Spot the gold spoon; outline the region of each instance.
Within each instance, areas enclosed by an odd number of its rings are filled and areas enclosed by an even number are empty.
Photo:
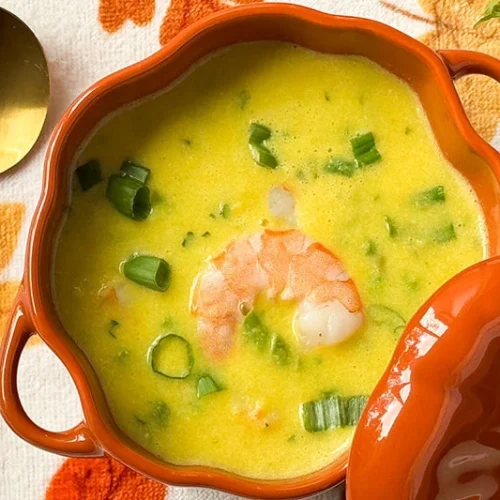
[[[0,7],[0,174],[20,162],[33,147],[41,132],[46,117],[49,100],[49,77],[46,59],[39,41],[29,27],[18,18],[4,9]]]

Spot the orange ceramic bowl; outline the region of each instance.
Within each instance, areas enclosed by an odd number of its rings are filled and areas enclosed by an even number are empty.
[[[307,8],[283,4],[262,4],[229,9],[192,25],[150,58],[107,77],[82,94],[69,108],[54,131],[47,152],[42,196],[31,228],[23,283],[12,313],[1,351],[0,366],[0,408],[7,423],[24,439],[44,449],[71,456],[96,456],[106,452],[130,467],[155,479],[169,484],[211,487],[242,496],[265,498],[292,498],[310,495],[332,487],[344,479],[349,454],[340,455],[326,468],[305,476],[287,480],[265,481],[246,478],[209,467],[178,466],[162,462],[127,438],[114,423],[98,380],[89,362],[64,329],[58,317],[52,297],[51,280],[51,264],[59,230],[69,203],[70,168],[80,145],[101,120],[121,107],[166,88],[201,58],[220,48],[237,43],[262,40],[287,41],[318,51],[336,54],[357,54],[371,59],[407,82],[418,94],[426,111],[440,147],[447,158],[469,181],[477,193],[486,217],[491,255],[500,254],[500,156],[473,131],[466,117],[452,81],[466,73],[483,73],[500,80],[500,62],[488,56],[466,51],[445,51],[437,53],[411,38],[387,26],[368,20],[327,15]],[[24,345],[34,331],[58,355],[73,377],[81,398],[85,421],[67,432],[55,433],[43,430],[31,421],[21,406],[16,383],[18,361]]]

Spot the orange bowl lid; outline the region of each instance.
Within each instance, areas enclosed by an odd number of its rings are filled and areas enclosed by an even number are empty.
[[[352,500],[380,499],[389,500],[427,500],[431,498],[450,500],[466,498],[500,499],[500,319],[500,258],[493,258],[468,268],[441,287],[419,310],[409,322],[390,363],[375,389],[358,425],[351,450],[347,475],[347,499]]]

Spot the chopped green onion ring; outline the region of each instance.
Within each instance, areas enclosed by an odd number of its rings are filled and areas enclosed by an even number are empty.
[[[444,202],[446,198],[444,188],[442,185],[440,185],[425,191],[418,193],[415,197],[415,204],[419,207],[423,207],[440,203]]]
[[[168,334],[158,338],[151,346],[148,354],[149,364],[154,372],[167,378],[174,379],[186,379],[190,374],[194,363],[194,359],[190,343],[181,336],[174,334]],[[179,359],[170,359],[173,353],[177,349],[182,349],[184,357],[183,362],[180,366],[169,366],[179,362]]]
[[[249,130],[249,137],[248,142],[254,144],[259,144],[271,137],[271,131],[269,128],[257,123],[251,123]]]
[[[273,359],[277,364],[284,365],[288,364],[290,360],[290,355],[289,348],[286,342],[282,338],[282,337],[276,334],[273,334],[270,343],[270,347],[271,355]]]
[[[368,398],[364,396],[343,397],[331,394],[323,398],[302,404],[300,408],[300,414],[303,425],[306,431],[313,433],[329,430],[340,427],[352,426],[357,424],[365,407]]]
[[[119,212],[128,217],[134,220],[139,221],[145,220],[149,215],[151,211],[150,194],[149,188],[137,180],[127,175],[114,174],[109,179],[106,193],[107,197]]]
[[[433,237],[433,241],[439,244],[447,243],[452,240],[456,239],[456,234],[454,226],[452,223],[450,223],[434,231]]]
[[[346,160],[346,159],[339,157],[333,157],[324,169],[327,173],[336,174],[342,175],[348,177],[352,177],[357,167],[355,162]]]
[[[353,153],[356,161],[359,166],[364,166],[372,164],[380,160],[381,156],[375,145],[375,139],[372,131],[367,133],[361,134],[351,138],[350,141]]]
[[[254,161],[261,166],[272,169],[274,169],[277,167],[278,163],[276,159],[269,149],[265,145],[259,144],[249,143],[249,145]]]
[[[360,134],[350,139],[351,146],[354,154],[356,156],[367,152],[375,146],[375,141],[374,136],[372,132],[367,132],[369,133]]]
[[[388,216],[384,216],[384,221],[385,225],[390,237],[392,238],[396,236],[397,234],[397,228],[394,219]]]
[[[269,342],[269,333],[266,327],[262,323],[260,319],[256,313],[252,310],[245,318],[243,323],[244,337],[257,346],[258,349],[262,351],[268,346]]]
[[[198,379],[197,390],[197,398],[199,399],[207,395],[212,393],[221,391],[222,389],[213,378],[209,375],[203,375]]]
[[[192,244],[195,237],[194,233],[192,231],[188,231],[182,242],[182,247],[186,248]]]
[[[150,173],[150,169],[129,160],[127,160],[122,163],[121,169],[121,173],[130,177],[144,184],[146,183],[149,177]]]
[[[164,292],[169,288],[171,275],[170,266],[164,259],[158,257],[146,255],[134,255],[127,260],[123,265],[123,274],[129,279],[140,285],[144,286],[152,290]]]
[[[359,165],[364,166],[372,164],[378,162],[381,158],[381,156],[379,152],[376,148],[373,148],[368,151],[357,156],[356,157],[356,161]]]
[[[222,217],[226,219],[229,218],[229,217],[231,213],[231,207],[226,203],[220,206],[219,212]]]
[[[248,142],[254,161],[261,166],[272,169],[277,167],[278,163],[275,157],[267,147],[262,143],[271,137],[271,131],[269,128],[257,123],[251,123],[249,131],[249,137]]]
[[[86,191],[98,183],[101,182],[102,178],[101,169],[99,161],[94,159],[78,167],[75,172],[82,190]]]

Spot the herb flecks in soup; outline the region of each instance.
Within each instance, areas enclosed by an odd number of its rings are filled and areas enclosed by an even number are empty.
[[[165,460],[178,464],[204,464],[259,478],[283,478],[301,475],[324,467],[349,446],[354,427],[410,316],[449,277],[488,254],[482,212],[469,185],[441,155],[418,99],[407,85],[371,62],[360,57],[323,55],[285,44],[263,43],[235,46],[212,56],[164,94],[123,110],[99,128],[79,156],[72,202],[57,249],[53,276],[57,305],[63,324],[94,366],[118,426],[140,445]]]

